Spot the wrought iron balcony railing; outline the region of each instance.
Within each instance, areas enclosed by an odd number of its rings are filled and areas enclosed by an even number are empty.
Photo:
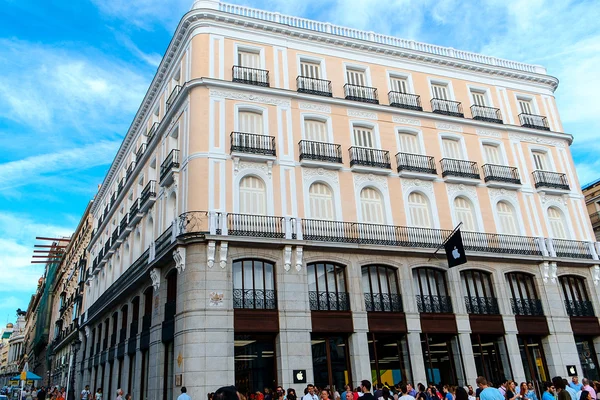
[[[227,219],[228,231],[229,235],[240,236],[262,237],[273,238],[285,238],[284,221],[284,217],[243,214],[239,214],[227,213]]]
[[[498,182],[502,182],[514,184],[521,184],[519,173],[517,168],[508,166],[491,164],[485,164],[482,166],[484,174],[484,181],[487,182],[493,181]]]
[[[172,105],[173,105],[176,100],[182,89],[182,86],[178,85],[176,85],[173,89],[171,93],[166,101],[166,110],[168,111]]]
[[[231,139],[231,152],[236,152],[270,156],[276,156],[275,137],[266,135],[237,132],[232,132],[230,137]]]
[[[159,122],[154,122],[151,128],[146,135],[147,137],[147,143],[150,143],[153,139],[155,136],[157,129],[158,131]]]
[[[500,314],[497,298],[493,297],[473,297],[465,296],[465,302],[468,314],[476,314],[495,315]]]
[[[265,70],[252,68],[248,67],[238,66],[233,66],[232,71],[232,81],[235,82],[254,85],[258,86],[269,87],[269,71]]]
[[[344,87],[345,99],[350,100],[369,103],[375,104],[379,104],[377,89],[372,87],[363,86],[350,84],[345,84]]]
[[[389,151],[363,147],[353,146],[349,148],[350,162],[350,166],[357,165],[379,168],[391,169],[390,157],[389,156]]]
[[[550,130],[548,122],[545,116],[536,115],[532,114],[522,113],[518,115],[522,127],[549,131]]]
[[[541,302],[539,299],[521,299],[511,298],[511,304],[514,315],[533,316],[542,316],[544,315]]]
[[[277,308],[276,290],[248,289],[233,289],[233,308],[244,309],[269,309],[273,310]]]
[[[416,295],[417,306],[419,313],[451,313],[453,312],[451,300],[450,296],[436,295]]]
[[[175,168],[179,168],[180,166],[179,155],[180,157],[180,151],[177,149],[173,149],[167,156],[165,160],[162,162],[160,170],[160,180],[163,181],[170,172]]]
[[[431,101],[432,112],[445,115],[459,117],[463,118],[464,116],[461,103],[454,101],[441,99],[437,98],[433,98]]]
[[[589,242],[585,242],[572,240],[558,239],[551,239],[554,250],[557,257],[573,258],[586,259],[593,259],[593,255],[592,255]]]
[[[119,225],[120,229],[120,231],[122,234],[125,230],[129,222],[129,218],[128,220],[129,213],[127,212],[126,212],[121,220]]]
[[[442,171],[442,177],[446,177],[450,176],[467,178],[474,179],[480,179],[479,169],[476,162],[461,160],[445,158],[440,160],[441,167]]]
[[[502,116],[501,115],[500,110],[496,108],[476,105],[471,106],[472,119],[477,120],[494,123],[503,124]]]
[[[432,174],[437,174],[434,157],[416,154],[412,154],[400,152],[396,154],[397,168],[397,172],[406,171],[419,172],[423,173]]]
[[[140,197],[140,201],[141,205],[143,205],[150,200],[156,197],[156,181],[152,180],[147,183],[147,184],[142,191]]]
[[[164,319],[167,320],[172,320],[175,318],[176,312],[176,300],[170,300],[165,303],[165,312]]]
[[[133,217],[134,217],[138,214],[139,210],[139,207],[140,203],[139,198],[134,200],[133,201],[129,211],[130,219],[130,223],[133,219]]]
[[[390,91],[388,94],[389,102],[390,106],[400,108],[418,111],[422,111],[423,109],[421,103],[420,96],[412,94],[394,91]]]
[[[365,301],[366,311],[371,312],[402,312],[403,310],[401,297],[399,294],[381,293],[364,293],[364,297]]]
[[[567,179],[566,174],[540,170],[536,170],[531,174],[533,175],[535,187],[538,188],[544,187],[565,190],[571,190]]]
[[[117,226],[113,231],[111,236],[111,240],[112,244],[115,244],[119,237],[119,233],[120,226]]]
[[[304,140],[299,141],[299,161],[305,160],[322,161],[334,163],[342,163],[341,145],[337,144]]]
[[[310,308],[313,311],[350,311],[350,302],[348,293],[344,292],[326,292],[308,291]]]
[[[146,151],[147,145],[146,143],[142,143],[138,148],[136,151],[136,158],[137,160],[141,159],[143,155]]]
[[[591,301],[579,300],[565,300],[565,304],[566,310],[568,315],[572,317],[594,317],[595,315],[592,303]]]
[[[128,166],[126,173],[125,179],[128,180],[132,177],[134,169],[135,169],[136,163],[135,161],[132,161]]]
[[[332,90],[331,81],[302,76],[297,76],[297,91],[301,93],[305,93],[329,97],[332,97]]]

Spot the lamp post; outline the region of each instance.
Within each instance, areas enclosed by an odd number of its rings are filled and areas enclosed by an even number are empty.
[[[71,354],[70,358],[71,358],[69,366],[69,378],[67,384],[67,400],[75,400],[75,378],[76,368],[77,352],[81,344],[81,342],[78,338],[74,338],[76,339],[71,343]]]

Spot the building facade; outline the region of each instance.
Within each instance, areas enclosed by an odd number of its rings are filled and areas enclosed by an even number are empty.
[[[17,309],[17,319],[15,324],[14,324],[12,333],[8,341],[8,361],[6,369],[6,381],[2,384],[7,384],[9,379],[17,375],[22,371],[24,351],[25,327],[25,313]]]
[[[83,374],[78,389],[87,384],[112,395],[119,386],[135,398],[173,400],[182,384],[195,399],[223,385],[235,384],[242,393],[280,385],[301,390],[306,383],[294,383],[298,370],[308,382],[341,388],[346,382],[356,386],[361,379],[392,383],[399,381],[466,384],[483,374],[496,384],[504,379],[531,380],[537,385],[555,375],[566,375],[566,365],[575,365],[580,375],[598,379],[600,342],[598,246],[589,223],[569,147],[574,137],[563,131],[553,93],[559,81],[540,67],[214,1],[198,1],[181,20],[158,71],[92,205],[93,226],[82,327],[84,333],[78,361]],[[460,222],[469,263],[451,269],[435,250]]]
[[[0,386],[4,386],[10,377],[8,376],[9,372],[8,370],[9,360],[9,344],[10,338],[14,330],[14,327],[12,323],[7,323],[6,327],[0,332]]]
[[[600,181],[597,180],[593,182],[582,187],[582,191],[585,197],[586,206],[595,236],[596,240],[600,240]]]

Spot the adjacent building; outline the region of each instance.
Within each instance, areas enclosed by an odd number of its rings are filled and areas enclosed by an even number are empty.
[[[587,209],[587,212],[591,221],[596,240],[600,240],[600,179],[589,184],[587,184],[582,187],[582,191],[585,197],[585,201]]]
[[[13,323],[7,323],[5,328],[0,332],[0,386],[4,386],[7,382],[10,377],[8,368],[9,362],[9,341],[14,329]]]
[[[573,136],[564,132],[553,94],[559,82],[541,67],[210,0],[199,1],[183,16],[148,91],[90,209],[93,229],[88,247],[89,256],[78,368],[84,372],[77,389],[89,384],[110,396],[120,387],[137,399],[173,400],[183,384],[195,399],[223,385],[235,384],[243,393],[280,385],[301,390],[305,383],[294,380],[299,370],[308,382],[340,388],[346,383],[356,386],[361,379],[392,383],[400,381],[472,385],[479,374],[497,383],[506,378],[539,384],[555,375],[567,375],[567,365],[575,365],[580,375],[599,380],[600,324],[598,244],[591,228],[570,151]],[[437,248],[459,222],[469,262],[451,270]]]
[[[25,328],[25,313],[20,310],[17,310],[17,319],[15,324],[14,324],[12,333],[8,341],[8,362],[6,370],[6,376],[7,380],[19,374],[22,370],[24,363],[24,350]]]

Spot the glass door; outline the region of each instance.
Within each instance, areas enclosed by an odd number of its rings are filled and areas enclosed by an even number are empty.
[[[503,336],[471,334],[471,338],[475,362],[478,376],[486,376],[492,383],[504,382],[508,379],[512,379],[512,373],[505,341]]]
[[[441,335],[421,334],[421,341],[428,383],[432,383],[437,385],[446,384],[464,386],[466,383],[464,377],[462,361],[457,335]]]
[[[234,339],[234,353],[235,385],[239,392],[243,394],[248,398],[249,394],[264,390],[264,388],[274,388],[277,386],[275,345],[275,334],[235,334]]]
[[[574,336],[582,369],[582,376],[584,376],[590,380],[596,381],[600,380],[600,375],[598,361],[592,337],[578,336]]]
[[[343,390],[344,385],[352,383],[349,360],[347,336],[326,336],[317,334],[313,334],[311,339],[314,376],[314,385],[320,388],[328,386],[333,390]]]
[[[547,373],[548,369],[546,364],[545,357],[541,341],[541,337],[517,335],[523,365],[527,381],[531,381],[539,397],[544,391],[543,382],[551,380]]]

